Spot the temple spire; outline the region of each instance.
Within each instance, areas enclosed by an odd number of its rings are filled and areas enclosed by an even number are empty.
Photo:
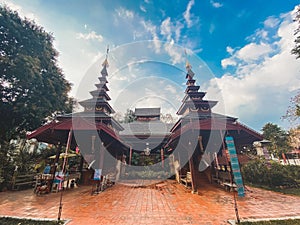
[[[196,80],[194,79],[193,78],[195,74],[192,70],[192,67],[187,58],[187,54],[185,49],[186,65],[186,80],[187,78],[186,84],[187,86],[185,92],[185,96],[182,101],[183,102],[179,109],[177,113],[179,115],[187,115],[191,113],[194,114],[194,113],[198,113],[198,117],[200,115],[206,115],[211,113],[211,108],[218,103],[215,101],[203,100],[203,96],[204,97],[206,93],[201,91],[199,91],[200,86],[199,85],[195,85]]]
[[[185,48],[186,67],[187,72],[186,77],[188,80],[193,80],[194,74],[193,70],[192,72],[192,67],[187,58],[187,53]]]
[[[107,69],[105,68],[109,67],[108,58],[109,46],[107,46],[106,56],[104,62],[102,63],[103,69],[101,71],[102,77],[104,77],[108,76]]]
[[[102,64],[103,67],[101,71],[101,76],[97,78],[99,79],[100,83],[94,85],[97,87],[97,90],[91,91],[90,93],[93,97],[93,98],[83,101],[79,102],[84,108],[86,112],[104,113],[108,116],[113,113],[115,112],[108,102],[108,101],[112,100],[111,99],[107,93],[109,90],[106,84],[108,83],[107,79],[108,73],[106,68],[108,67],[108,55],[109,49],[107,45],[107,47],[106,56],[104,61]]]
[[[108,44],[107,48],[106,55],[104,62],[103,61],[102,66],[106,68],[107,67],[109,67],[108,60],[109,46]]]

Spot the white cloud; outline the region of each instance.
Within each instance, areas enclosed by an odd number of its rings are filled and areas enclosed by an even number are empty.
[[[192,25],[191,13],[190,12],[191,9],[194,4],[194,0],[190,0],[187,6],[186,10],[183,14],[185,20],[187,24],[187,26],[189,29]]]
[[[165,50],[171,58],[171,62],[174,66],[174,64],[182,63],[184,62],[183,51],[182,53],[182,48],[179,47],[174,45],[174,39],[173,41],[172,39],[170,43],[165,43],[164,48]]]
[[[268,17],[264,22],[264,26],[267,27],[273,28],[277,26],[279,23],[280,22],[279,19],[272,16],[273,17]]]
[[[170,41],[171,39],[171,28],[170,17],[166,18],[161,24],[161,28],[160,26],[161,32],[161,34],[167,37],[167,40]]]
[[[177,92],[176,88],[173,86],[169,84],[167,86],[166,84],[165,90],[169,91],[171,94],[176,94]]]
[[[222,92],[226,109],[226,114],[230,115],[237,116],[244,122],[254,124],[258,130],[267,122],[272,121],[280,125],[284,123],[280,119],[285,113],[291,97],[300,86],[300,77],[298,76],[300,69],[300,65],[295,56],[291,55],[290,51],[293,46],[294,32],[296,25],[293,21],[291,14],[286,14],[276,29],[276,35],[280,39],[272,44],[262,44],[250,43],[242,48],[238,51],[234,52],[232,48],[227,47],[227,51],[233,53],[233,56],[222,60],[222,65],[225,69],[228,65],[237,66],[234,75],[228,73],[220,78],[216,78],[212,81],[207,89],[208,95],[215,92],[216,87],[214,83],[217,83]],[[270,17],[264,23],[271,27]],[[276,18],[272,18],[272,21],[276,21]],[[252,62],[259,58],[255,63]],[[274,53],[269,55],[270,51]]]
[[[150,33],[152,37],[153,42],[156,54],[160,52],[161,44],[161,43],[158,36],[157,31],[157,27],[151,23],[152,22],[142,20],[140,23],[142,24],[142,26],[145,30],[145,31]]]
[[[267,41],[271,38],[268,37],[269,33],[267,30],[263,29],[258,29],[255,34],[254,37],[252,37],[254,41],[256,38],[261,38],[263,40]]]
[[[242,48],[238,51],[237,50],[236,56],[240,59],[246,61],[254,61],[264,56],[265,56],[272,51],[270,45],[264,43],[258,44],[254,43],[250,43]]]
[[[275,49],[272,49],[272,46],[268,44],[264,43],[257,44],[255,43],[249,43],[240,49],[235,51],[234,49],[228,46],[226,47],[226,51],[232,55],[228,58],[222,59],[221,62],[222,68],[225,69],[229,66],[235,66],[239,64],[241,67],[236,69],[239,70],[243,69],[245,73],[245,68],[249,69],[250,66],[255,66],[254,62],[255,63],[259,63],[262,60],[270,55],[270,54],[275,52]]]
[[[181,38],[181,29],[183,29],[184,25],[178,21],[177,20],[175,27],[175,39],[177,43]]]
[[[171,42],[173,38],[176,43],[177,43],[180,41],[181,37],[181,31],[184,27],[184,26],[181,22],[177,20],[174,22],[172,22],[170,17],[168,17],[164,20],[163,20],[160,26],[160,33],[165,40],[169,42]]]
[[[87,34],[81,33],[77,33],[76,36],[77,39],[92,40],[96,40],[100,42],[104,41],[103,40],[103,36],[98,34],[94,31],[89,32],[91,33],[85,33]]]
[[[230,58],[225,58],[227,59],[223,59],[221,62],[222,68],[227,68],[229,66],[236,66],[237,64],[237,63],[234,59]]]
[[[127,19],[133,19],[134,17],[134,12],[126,9],[122,7],[117,9],[116,10],[117,14],[120,18]]]
[[[218,2],[216,2],[212,0],[210,2],[210,4],[215,8],[219,8],[223,6],[224,5]]]
[[[146,13],[147,11],[145,7],[141,5],[140,6],[140,10]]]
[[[232,47],[228,46],[227,45],[226,50],[227,52],[232,55],[234,51],[234,49]]]

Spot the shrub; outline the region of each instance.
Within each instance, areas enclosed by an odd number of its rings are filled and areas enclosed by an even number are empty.
[[[258,185],[262,185],[272,187],[292,187],[297,186],[297,180],[299,177],[300,166],[288,166],[282,165],[276,162],[272,162],[267,164],[264,160],[257,159],[250,162],[242,167],[242,171],[243,177],[246,182]]]

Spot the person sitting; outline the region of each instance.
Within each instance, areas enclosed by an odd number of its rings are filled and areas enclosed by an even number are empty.
[[[51,168],[49,164],[47,164],[44,169],[43,173],[46,174],[50,174],[50,172]]]

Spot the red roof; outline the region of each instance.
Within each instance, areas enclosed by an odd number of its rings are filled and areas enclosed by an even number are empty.
[[[50,123],[40,127],[27,135],[27,139],[29,139],[36,138],[38,141],[43,142],[49,143],[56,144],[59,142],[66,142],[67,135],[66,137],[65,133],[66,135],[69,130],[102,130],[109,135],[114,139],[120,141],[119,136],[115,133],[113,129],[100,122],[97,122],[94,120],[83,118],[70,118],[60,121],[53,121]]]

